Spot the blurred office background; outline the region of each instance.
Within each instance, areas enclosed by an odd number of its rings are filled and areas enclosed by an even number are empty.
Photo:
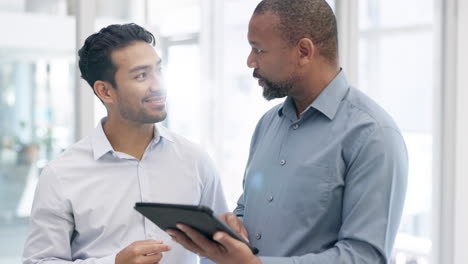
[[[77,50],[88,35],[109,24],[134,22],[144,26],[157,36],[157,50],[163,58],[168,90],[168,127],[205,147],[218,166],[230,207],[234,208],[242,187],[243,170],[246,163],[250,138],[256,123],[265,111],[282,100],[266,102],[245,61],[250,49],[246,38],[248,21],[259,0],[0,0],[0,264],[20,263],[35,186],[41,170],[45,164],[78,139],[89,134],[106,112],[85,82],[79,80],[76,63]],[[468,3],[462,0],[330,0],[339,22],[341,63],[351,83],[379,102],[394,118],[403,131],[410,155],[409,187],[403,216],[392,259],[394,264],[436,264],[465,263],[468,258],[464,245],[468,243],[466,203],[468,204],[467,181],[463,176],[468,174],[468,142],[467,97],[468,78],[467,30],[462,27],[468,23]]]

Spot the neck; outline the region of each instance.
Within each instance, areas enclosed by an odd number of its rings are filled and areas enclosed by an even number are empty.
[[[313,103],[313,102],[320,94],[333,80],[340,72],[340,68],[337,66],[328,66],[320,65],[320,66],[310,70],[303,76],[305,76],[302,80],[290,95],[294,101],[296,108],[296,114],[299,119],[301,115],[306,108]]]
[[[142,157],[147,147],[154,135],[154,124],[143,124],[121,119],[112,118],[111,114],[104,122],[103,127],[104,132],[114,150],[130,155],[140,160]]]

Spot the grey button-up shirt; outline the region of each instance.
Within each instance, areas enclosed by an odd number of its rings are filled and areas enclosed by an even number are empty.
[[[292,98],[268,111],[260,120],[254,133],[244,180],[244,191],[238,202],[235,212],[243,221],[249,233],[249,239],[260,251],[262,263],[326,264],[350,263],[386,263],[389,259],[402,213],[407,183],[408,164],[406,147],[401,133],[390,116],[370,98],[348,84],[344,73],[340,72],[336,77],[298,119]]]

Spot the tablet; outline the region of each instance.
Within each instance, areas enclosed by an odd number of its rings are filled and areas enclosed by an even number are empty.
[[[244,243],[250,248],[253,254],[258,254],[258,249],[252,246],[244,239],[234,231],[226,224],[215,216],[213,215],[213,211],[209,208],[205,206],[184,205],[176,204],[154,203],[139,203],[141,202],[135,204],[135,209],[158,226],[160,228],[165,231],[169,229],[179,230],[175,225],[179,223],[187,225],[203,234],[211,240],[215,232],[219,231],[223,231]]]

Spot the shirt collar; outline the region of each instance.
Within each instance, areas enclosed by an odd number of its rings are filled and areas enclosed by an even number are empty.
[[[102,125],[106,118],[103,118],[98,124],[92,136],[92,146],[94,159],[97,160],[101,158],[101,157],[109,152],[113,152],[114,150],[107,137],[104,132]],[[161,137],[171,142],[174,142],[174,139],[169,130],[161,125],[155,123],[154,130],[154,135],[152,140],[150,143],[151,147],[155,146],[161,139]]]
[[[167,128],[160,124],[155,124],[154,133],[153,142],[157,143],[161,137],[170,141],[170,142],[174,142],[174,138],[170,131]]]
[[[102,124],[105,120],[105,118],[103,118],[98,124],[92,136],[92,148],[93,150],[94,160],[97,160],[107,153],[113,151],[113,149],[105,134],[103,130]]]
[[[335,77],[312,103],[304,110],[303,115],[307,112],[312,108],[317,110],[326,116],[331,120],[335,117],[341,102],[347,93],[349,89],[349,85],[345,74],[341,69],[339,74]],[[297,120],[296,113],[296,109],[293,101],[291,97],[288,97],[284,102],[282,108],[281,106],[278,112],[279,116],[285,115],[293,120]]]

